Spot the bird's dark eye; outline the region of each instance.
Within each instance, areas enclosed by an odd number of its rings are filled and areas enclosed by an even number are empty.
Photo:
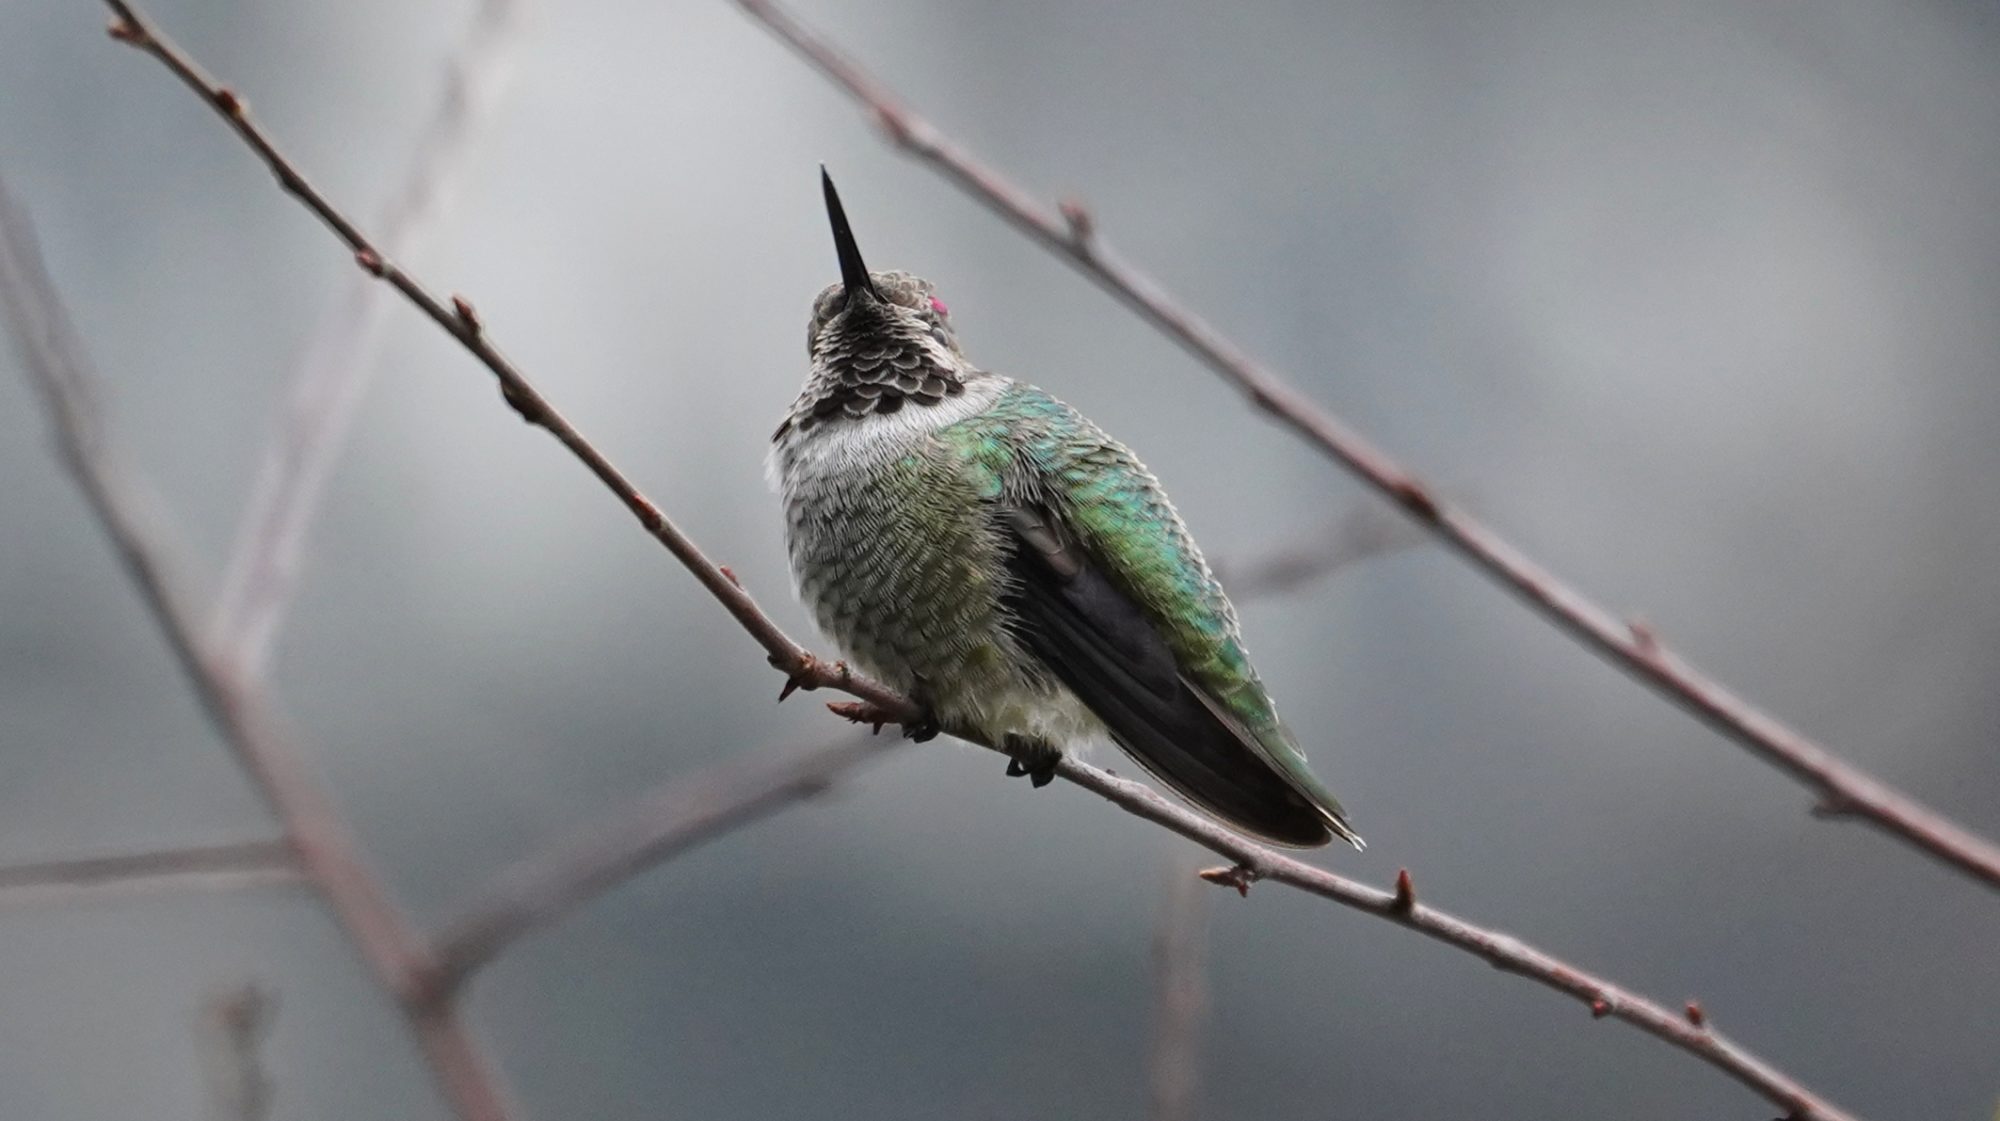
[[[948,318],[949,313],[946,304],[935,296],[929,297],[929,302],[932,309],[940,318]]]

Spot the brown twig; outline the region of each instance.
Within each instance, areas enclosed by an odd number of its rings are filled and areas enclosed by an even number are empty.
[[[1243,886],[1263,880],[1282,883],[1399,925],[1483,959],[1493,966],[1578,999],[1597,1016],[1618,1019],[1721,1070],[1800,1121],[1830,1121],[1853,1117],[1750,1051],[1707,1026],[1693,1026],[1682,1015],[1500,931],[1479,926],[1415,900],[1414,890],[1391,892],[1370,887],[1260,846],[1134,782],[1068,758],[1058,764],[1057,774],[1137,816],[1156,823],[1233,861]]]
[[[866,109],[891,144],[928,166],[1088,277],[1206,365],[1240,387],[1259,408],[1298,432],[1558,628],[1817,793],[1821,805],[1867,821],[1992,887],[2000,887],[2000,847],[1846,761],[1737,696],[1657,641],[1643,643],[1617,616],[1587,599],[1465,512],[1442,501],[1418,478],[1287,384],[1108,250],[1088,213],[1073,201],[1054,213],[953,142],[839,50],[769,0],[734,1]]]
[[[168,886],[220,889],[301,882],[303,878],[293,847],[282,841],[255,841],[44,861],[0,866],[0,905],[55,897],[67,900],[80,894],[119,893]]]
[[[1208,1003],[1203,967],[1209,898],[1200,878],[1181,859],[1177,860],[1168,883],[1153,940],[1154,1009],[1149,1072],[1151,1121],[1192,1121],[1196,1115],[1200,1024]]]
[[[670,783],[543,852],[504,869],[457,911],[458,916],[434,939],[436,967],[432,979],[442,993],[457,989],[477,970],[528,931],[548,924],[611,886],[709,840],[825,790],[839,775],[907,741],[898,736],[848,736],[830,745],[768,758],[761,752]]]
[[[514,1114],[496,1076],[452,1008],[410,999],[429,967],[427,952],[362,860],[361,851],[297,744],[297,737],[268,695],[209,641],[203,628],[204,618],[183,591],[183,568],[165,545],[160,512],[133,485],[96,408],[96,378],[43,266],[25,217],[0,188],[0,297],[29,375],[54,425],[58,448],[210,718],[291,839],[304,872],[328,905],[378,981],[398,999],[461,1121],[508,1121]]]
[[[305,541],[323,490],[375,368],[391,300],[362,275],[346,284],[310,335],[287,400],[256,477],[217,594],[214,625],[218,640],[249,673],[264,671],[303,563]],[[383,243],[408,253],[443,226],[451,211],[445,202],[469,164],[475,140],[492,118],[516,31],[523,22],[524,0],[481,0],[462,44],[449,63],[440,99],[419,134],[411,166],[380,220]]]
[[[478,358],[499,380],[504,398],[524,419],[555,434],[711,592],[766,651],[793,688],[833,687],[866,703],[864,718],[911,723],[925,715],[912,700],[843,666],[814,657],[782,631],[729,576],[715,566],[593,446],[555,412],[495,348],[475,319],[452,312],[393,264],[289,164],[247,116],[238,97],[214,83],[139,18],[125,0],[105,0],[120,17],[112,32],[157,58],[210,104],[275,173],[281,184],[351,248],[363,268],[386,279]],[[1395,896],[1278,854],[1156,794],[1145,787],[1069,758],[1062,760],[1057,774],[1131,812],[1234,860],[1245,884],[1271,879],[1410,928],[1604,1011],[1718,1068],[1803,1121],[1848,1121],[1846,1114],[1739,1045],[1710,1030],[1693,1028],[1661,1006],[1503,934],[1473,925],[1425,905],[1399,906]],[[619,869],[590,883],[593,892],[644,863],[622,860],[608,850],[592,860],[592,867]],[[448,1007],[448,1001],[418,1001],[418,1007]],[[564,894],[568,904],[580,900],[587,892]]]

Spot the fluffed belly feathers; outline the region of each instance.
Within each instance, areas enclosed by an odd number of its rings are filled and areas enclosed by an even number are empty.
[[[788,552],[799,595],[823,630],[862,668],[929,705],[944,724],[965,726],[995,740],[1014,733],[1061,745],[1103,734],[1098,720],[1020,645],[1003,598],[1007,588],[1005,547],[993,515],[931,433],[884,424],[843,448],[776,447],[772,459],[772,477],[784,500]]]

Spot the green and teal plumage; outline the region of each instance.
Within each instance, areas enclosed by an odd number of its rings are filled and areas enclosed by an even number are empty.
[[[1319,844],[1335,834],[1360,845],[1332,794],[1312,775],[1244,650],[1235,612],[1159,483],[1133,453],[1050,393],[970,366],[929,283],[906,274],[860,272],[858,251],[843,247],[844,282],[820,294],[808,336],[813,373],[775,437],[769,467],[786,506],[787,541],[800,596],[849,658],[932,707],[940,722],[997,743],[1013,740],[1059,749],[1107,735],[1184,796],[1245,830],[1289,844]]]

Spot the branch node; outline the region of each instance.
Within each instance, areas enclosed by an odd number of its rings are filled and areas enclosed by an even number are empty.
[[[365,246],[355,252],[355,260],[357,265],[372,276],[382,278],[386,273],[386,265],[381,255],[372,248]]]
[[[876,106],[876,120],[878,125],[892,143],[900,147],[911,147],[913,140],[911,128],[904,114],[900,109],[886,105]]]
[[[1602,997],[1592,998],[1589,1004],[1590,1012],[1594,1019],[1601,1019],[1609,1015],[1612,1009],[1609,1003]]]
[[[1816,819],[1834,819],[1855,815],[1859,810],[1858,803],[1850,796],[1834,788],[1828,788],[1822,792],[1820,798],[1808,811]]]
[[[731,584],[740,590],[744,588],[740,579],[730,566],[726,565],[719,565],[718,570]]]
[[[138,47],[144,46],[148,41],[145,32],[137,25],[124,17],[115,17],[107,24],[106,32],[112,39]]]
[[[531,425],[536,425],[540,423],[536,406],[517,386],[507,381],[502,381],[499,386],[501,395],[506,404],[522,421]]]
[[[1627,620],[1627,629],[1634,644],[1640,654],[1650,659],[1656,657],[1659,652],[1659,637],[1651,624],[1644,616],[1634,615]]]
[[[1690,999],[1686,1003],[1684,1009],[1685,1018],[1690,1025],[1699,1028],[1705,1027],[1707,1019],[1704,1009],[1697,1000]]]
[[[1073,247],[1081,251],[1088,252],[1095,233],[1093,216],[1082,201],[1074,198],[1065,198],[1059,202],[1059,210],[1067,226]]]
[[[1435,500],[1422,483],[1405,474],[1396,478],[1389,488],[1390,493],[1394,500],[1417,518],[1427,522],[1436,522],[1439,517],[1439,510]]]
[[[441,1008],[454,998],[465,977],[465,972],[438,961],[428,961],[421,963],[413,963],[395,985],[394,996],[404,1008],[420,1013],[427,1010]]]
[[[787,669],[776,654],[769,659],[773,666],[787,672],[787,678],[777,698],[778,703],[782,703],[800,689],[811,691],[820,687],[825,678],[825,668],[816,656],[808,652],[800,652],[795,668]]]
[[[452,305],[460,323],[470,336],[478,336],[482,330],[482,323],[474,307],[467,298],[455,293],[452,297]]]
[[[217,87],[212,95],[214,103],[219,111],[234,120],[241,120],[245,114],[245,107],[241,98],[229,87]]]
[[[1241,897],[1247,897],[1250,886],[1261,877],[1259,873],[1245,864],[1240,863],[1232,866],[1207,868],[1199,871],[1198,876],[1206,882],[1235,889]]]
[[[1394,916],[1407,917],[1413,913],[1416,903],[1413,881],[1406,867],[1399,870],[1395,884],[1394,895],[1389,906],[1389,913]]]

